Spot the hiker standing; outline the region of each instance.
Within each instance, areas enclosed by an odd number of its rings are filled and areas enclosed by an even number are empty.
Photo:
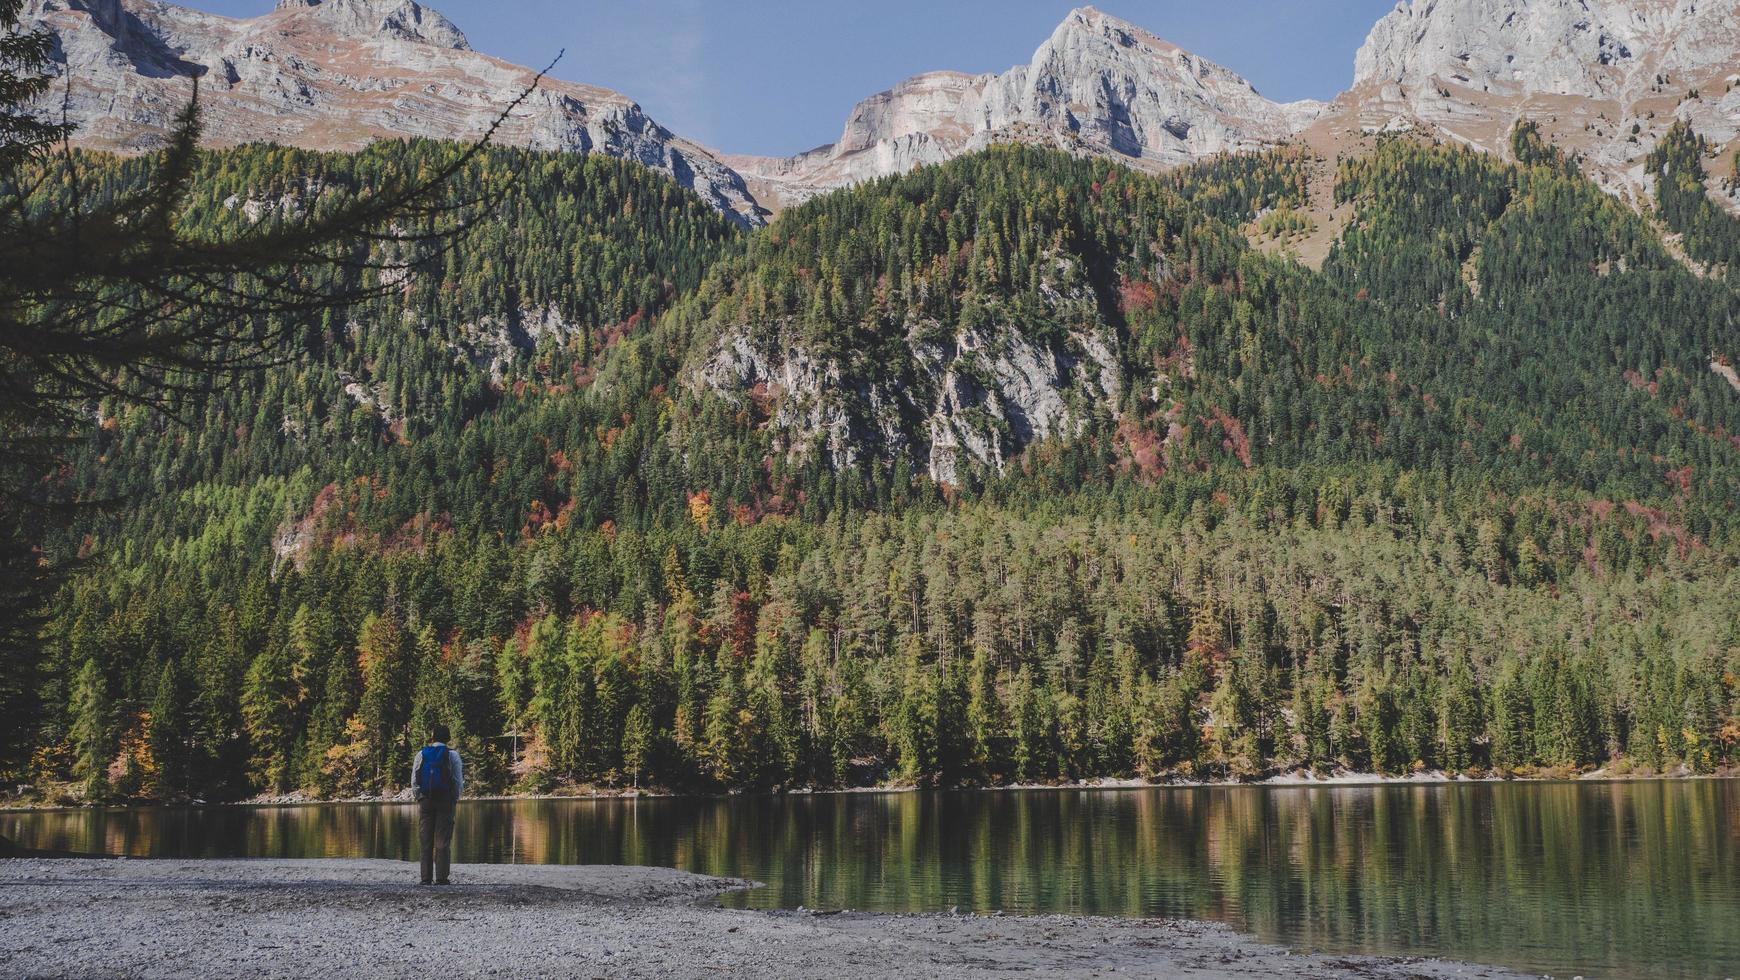
[[[418,826],[421,855],[421,884],[449,885],[450,848],[454,827],[456,804],[463,790],[463,763],[459,753],[447,746],[450,735],[446,725],[435,724],[427,745],[417,753],[414,763],[412,784],[419,809]]]

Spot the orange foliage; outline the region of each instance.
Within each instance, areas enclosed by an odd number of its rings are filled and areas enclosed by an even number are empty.
[[[688,508],[691,519],[699,529],[705,532],[709,530],[713,509],[710,491],[704,490],[688,494]]]

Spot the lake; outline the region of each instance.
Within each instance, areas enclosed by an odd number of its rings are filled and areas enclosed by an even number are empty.
[[[712,799],[475,801],[462,804],[455,841],[456,861],[650,864],[760,880],[770,887],[724,899],[730,905],[903,911],[1054,912],[1221,920],[1270,942],[1319,951],[1434,955],[1568,976],[1740,976],[1740,781],[1694,780],[1305,787],[1239,787],[761,796]],[[28,847],[149,857],[415,857],[415,808],[405,804],[346,805],[0,812],[0,833]]]

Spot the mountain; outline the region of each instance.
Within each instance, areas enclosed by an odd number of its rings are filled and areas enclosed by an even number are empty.
[[[355,150],[378,138],[475,139],[532,80],[532,71],[474,51],[458,28],[440,14],[411,0],[281,0],[276,11],[240,21],[153,0],[26,0],[25,21],[46,26],[57,35],[55,57],[70,76],[67,110],[82,145],[133,153],[157,145],[198,83],[208,142],[221,146],[268,140],[315,150]],[[745,224],[760,224],[761,216],[741,178],[706,148],[666,131],[630,99],[609,89],[546,79],[504,125],[497,138],[505,144],[582,153],[600,152],[661,170]]]
[[[1027,63],[1000,74],[927,73],[855,106],[837,143],[793,158],[722,156],[659,126],[632,100],[608,89],[548,80],[502,130],[502,142],[542,149],[605,153],[660,169],[747,223],[823,191],[947,160],[1000,141],[1040,143],[1156,171],[1231,150],[1259,149],[1284,142],[1319,113],[1320,103],[1277,104],[1263,97],[1243,77],[1088,6],[1071,12]],[[449,19],[411,0],[281,0],[277,10],[257,18],[234,20],[155,0],[27,0],[25,16],[57,33],[57,57],[71,74],[70,115],[83,145],[134,152],[156,145],[200,78],[209,140],[218,146],[269,140],[317,150],[354,150],[379,137],[474,137],[530,79],[531,71],[474,51]]]
[[[810,301],[769,308],[747,319],[710,316],[690,335],[680,385],[703,404],[716,400],[766,413],[772,452],[797,460],[820,459],[839,471],[900,460],[940,484],[959,485],[975,470],[1001,471],[1033,443],[1072,438],[1122,410],[1125,392],[1122,340],[1103,300],[1112,290],[1098,236],[1077,243],[1052,214],[1032,216],[1032,224],[1016,234],[1003,223],[1045,187],[1085,210],[1092,175],[1115,182],[1110,165],[1077,161],[1078,169],[1063,168],[1054,155],[1001,148],[905,176],[894,194],[855,189],[801,206],[780,223],[781,235],[748,247],[756,282],[785,279],[801,286],[811,263],[823,294]],[[949,222],[978,231],[956,260],[921,271],[870,244],[891,240],[946,241]],[[1178,211],[1152,206],[1156,220],[1179,223]],[[919,218],[907,201],[926,201],[928,220]],[[854,229],[837,239],[830,227]]]
[[[1157,170],[1203,159],[1221,152],[1258,149],[1284,142],[1322,110],[1320,102],[1278,104],[1263,97],[1242,76],[1164,41],[1137,26],[1089,7],[1073,10],[1026,63],[999,74],[925,73],[860,102],[850,113],[839,141],[791,158],[726,157],[769,204],[790,205],[830,189],[947,160],[998,142],[1036,143],[1118,160],[1142,170]]]
[[[1549,142],[1580,155],[1599,184],[1640,204],[1652,195],[1644,160],[1673,123],[1683,120],[1725,157],[1740,147],[1740,0],[1406,0],[1377,23],[1357,55],[1352,86],[1332,103],[1274,103],[1237,74],[1089,6],[1070,12],[1027,62],[999,74],[924,73],[858,103],[835,143],[788,158],[719,154],[662,128],[630,98],[605,88],[548,80],[499,134],[507,144],[617,156],[660,169],[747,225],[825,191],[947,160],[1001,141],[1040,144],[1156,172],[1213,156],[1301,141],[1326,159],[1368,151],[1373,134],[1408,131],[1504,155],[1516,121],[1533,120]],[[473,51],[453,22],[412,0],[284,0],[270,14],[237,21],[154,0],[26,0],[26,17],[56,31],[58,58],[71,73],[70,114],[85,145],[133,152],[155,145],[199,78],[210,140],[220,146],[267,139],[310,149],[352,150],[383,136],[474,137],[531,78],[531,71]]]
[[[1536,123],[1549,141],[1577,154],[1608,189],[1648,199],[1643,159],[1676,121],[1684,120],[1716,147],[1733,151],[1740,138],[1740,0],[1415,0],[1401,4],[1377,23],[1356,58],[1354,85],[1338,102],[1367,132],[1411,130],[1503,154],[1514,123],[1525,118]]]
[[[1740,289],[1675,261],[1654,223],[1601,190],[1523,128],[1513,163],[1459,146],[1395,139],[1336,164],[1335,196],[1351,213],[1320,271],[1251,248],[1251,221],[1299,207],[1312,156],[1291,150],[1223,157],[1156,175],[1039,146],[1000,146],[804,202],[748,235],[660,174],[609,157],[490,148],[443,192],[501,200],[439,263],[347,312],[289,323],[284,363],[198,387],[177,416],[105,402],[49,480],[69,497],[134,503],[82,512],[47,533],[42,553],[69,571],[44,634],[40,721],[10,767],[42,786],[78,779],[87,798],[390,793],[411,731],[444,720],[488,791],[629,783],[710,790],[1258,775],[1291,770],[1723,770],[1740,755],[1740,400],[1732,383]],[[313,168],[335,189],[452,153],[428,142],[394,142],[335,156],[248,146],[204,154],[182,227],[195,234],[246,219],[227,203],[301,186]],[[1691,193],[1660,220],[1740,243],[1740,222]],[[140,185],[147,167],[102,157],[82,192],[101,198]],[[1689,173],[1699,149],[1682,128],[1660,170]],[[50,181],[31,206],[64,207],[71,188]],[[495,733],[524,732],[518,757]]]

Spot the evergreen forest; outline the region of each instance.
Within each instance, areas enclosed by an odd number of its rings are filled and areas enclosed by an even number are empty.
[[[58,578],[0,745],[0,775],[85,800],[234,800],[299,793],[328,799],[398,792],[430,724],[451,725],[474,793],[639,787],[683,792],[1045,783],[1101,779],[1250,779],[1296,770],[1410,773],[1717,772],[1740,764],[1740,220],[1709,196],[1708,145],[1678,126],[1648,160],[1656,198],[1643,214],[1604,192],[1525,124],[1506,159],[1400,137],[1328,165],[1351,220],[1319,270],[1254,247],[1247,229],[1302,230],[1314,164],[1302,149],[1228,157],[1157,176],[1037,147],[1004,146],[819,197],[745,232],[665,176],[614,158],[488,148],[466,158],[444,193],[487,205],[456,242],[403,271],[360,263],[305,282],[366,297],[344,310],[259,312],[259,332],[285,338],[269,364],[219,377],[187,372],[166,408],[116,396],[93,399],[41,489],[72,509],[41,527],[41,560]],[[954,344],[964,331],[1031,346],[1068,365],[1099,358],[1114,390],[1057,394],[1071,425],[1041,438],[981,405],[953,409],[1006,451],[937,477],[925,422],[865,394],[913,386],[915,343]],[[201,152],[177,223],[196,237],[291,221],[339,189],[452,164],[462,146],[387,141],[351,155],[257,145]],[[41,213],[135,193],[161,160],[78,153],[77,166],[7,190]],[[810,390],[704,382],[717,351],[764,343],[800,347],[835,368]],[[804,405],[832,413],[843,455],[797,437]]]

